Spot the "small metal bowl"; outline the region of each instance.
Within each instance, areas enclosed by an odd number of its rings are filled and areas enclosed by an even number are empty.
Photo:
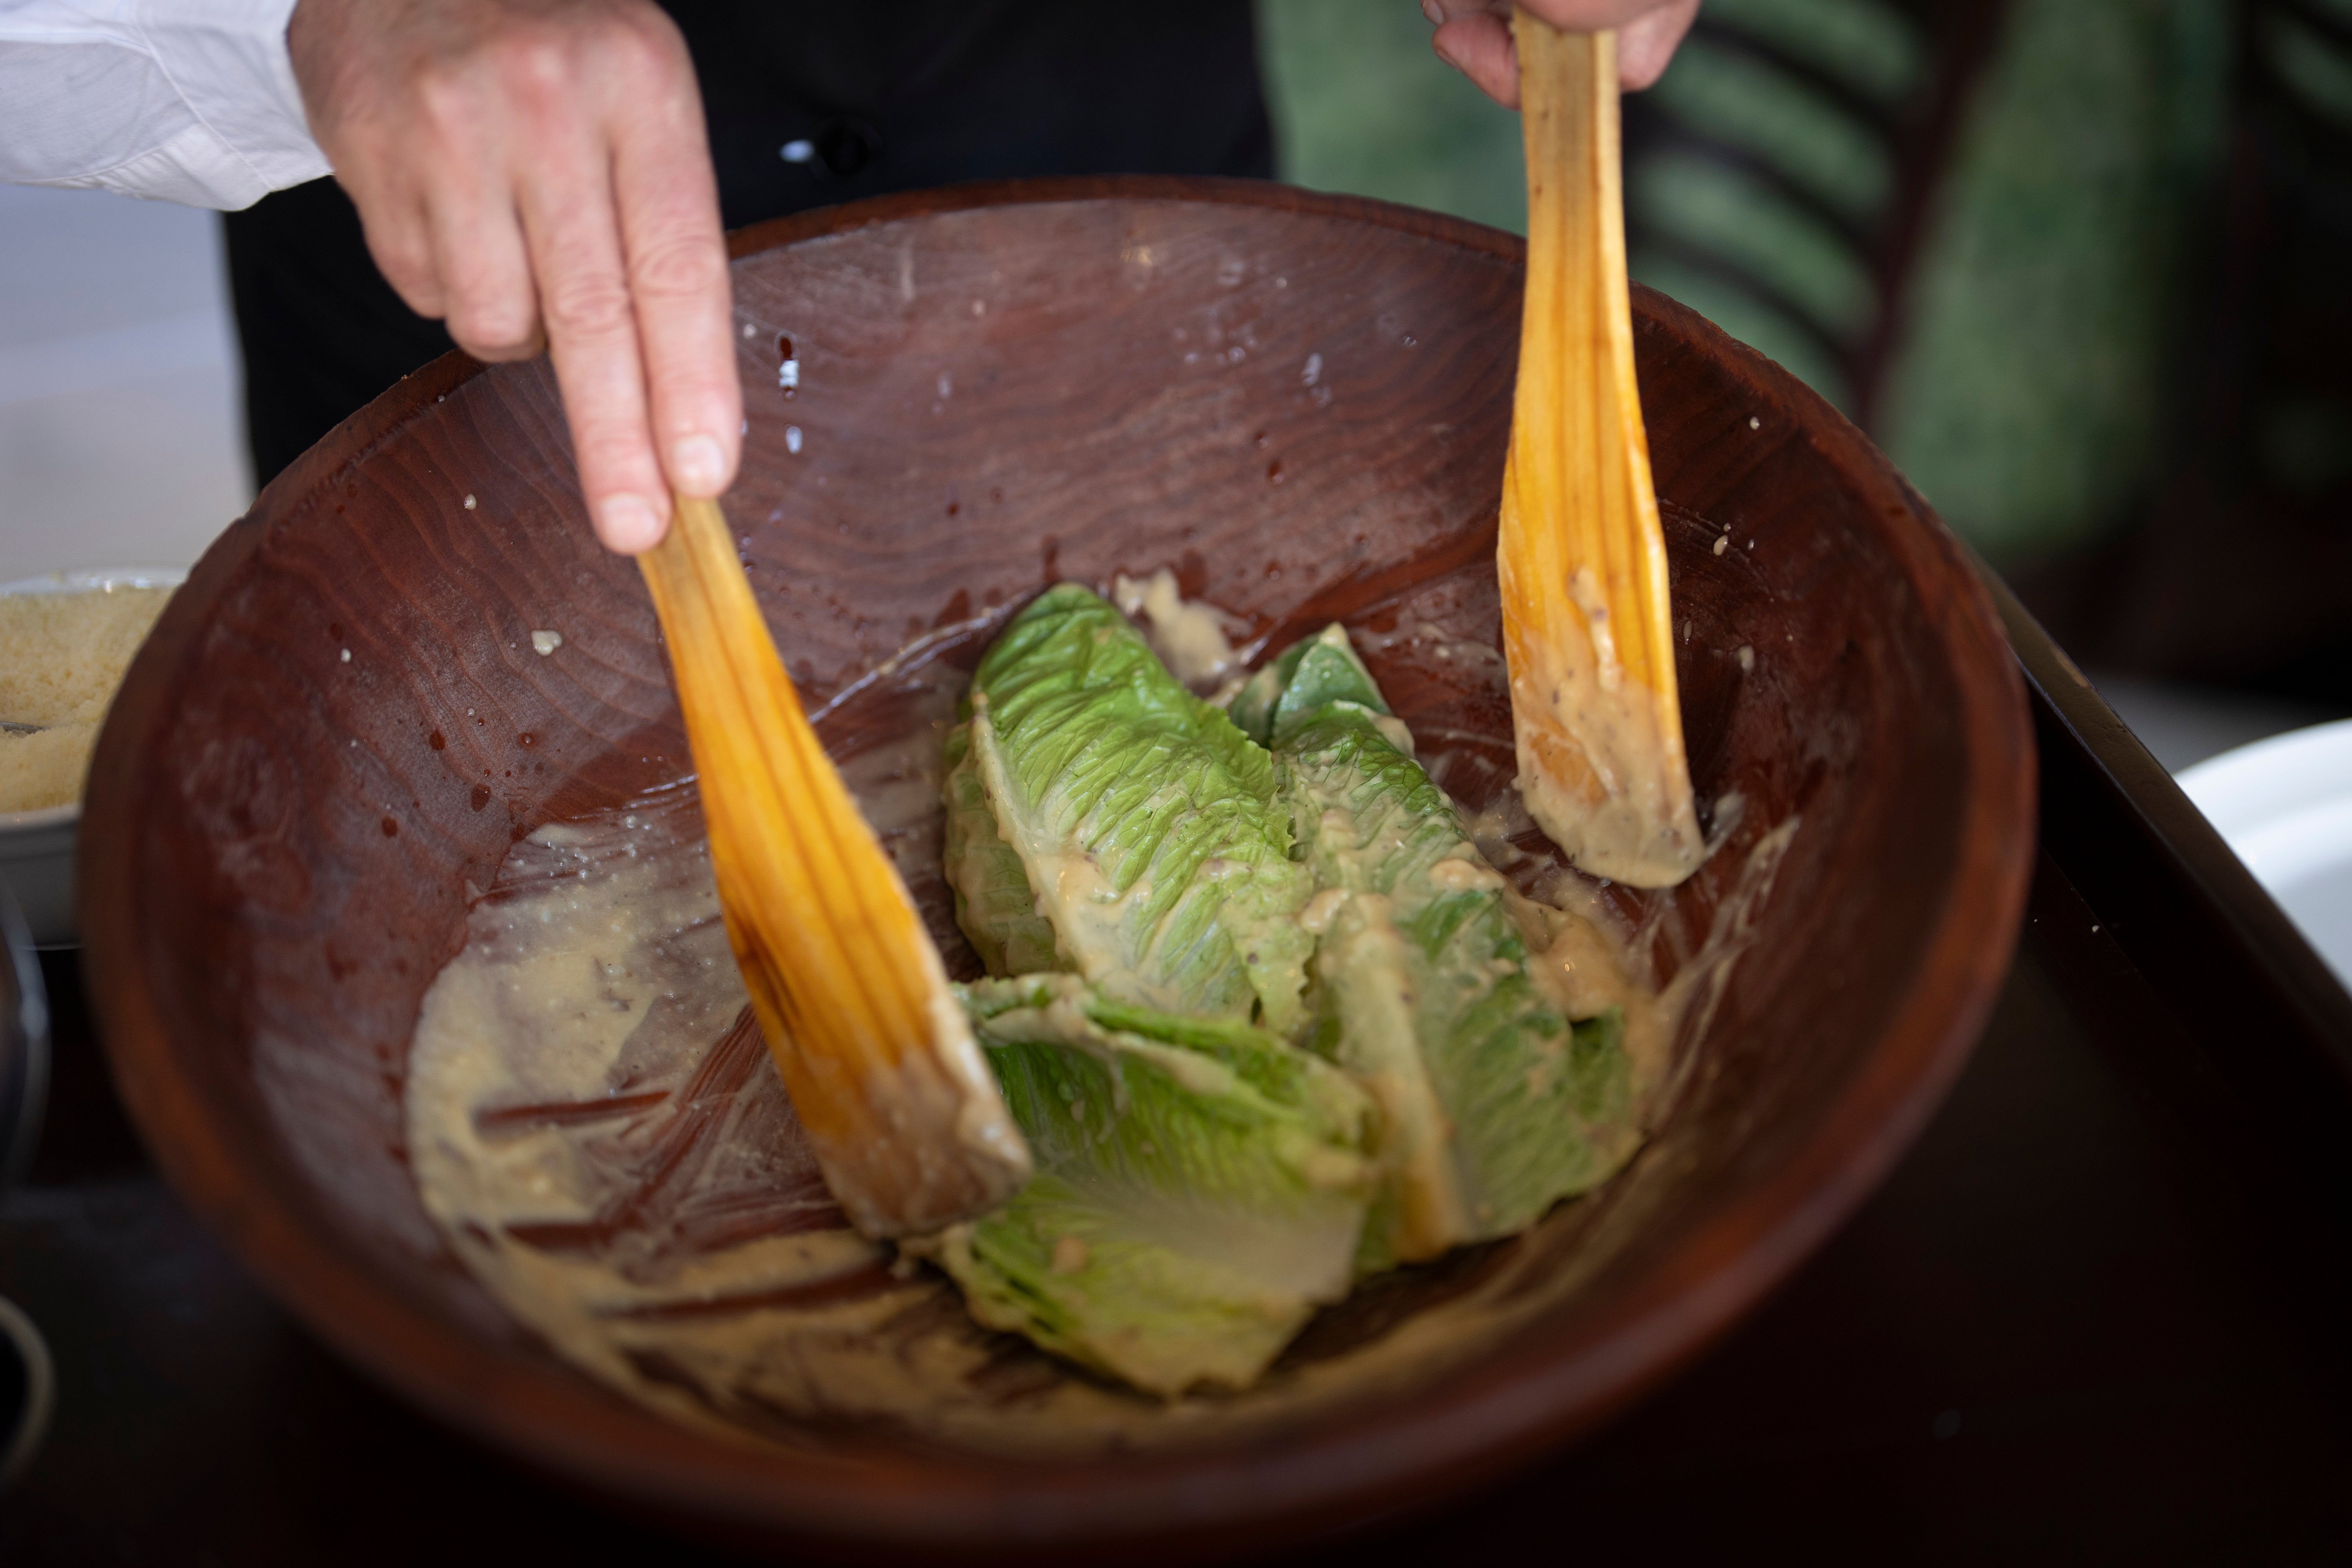
[[[0,1195],[28,1165],[41,1124],[48,1074],[48,1027],[45,992],[27,931],[5,887],[0,887]],[[0,1297],[0,1492],[4,1492],[29,1463],[45,1433],[54,1398],[54,1378],[46,1345],[32,1321],[12,1303]]]

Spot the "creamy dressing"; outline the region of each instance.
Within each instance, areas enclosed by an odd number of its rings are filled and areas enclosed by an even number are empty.
[[[1147,641],[1179,681],[1194,688],[1219,684],[1234,672],[1239,662],[1223,614],[1207,604],[1182,599],[1174,572],[1163,567],[1141,583],[1121,573],[1114,578],[1112,600],[1131,621],[1140,617]]]
[[[1679,742],[1669,745],[1661,732],[1656,695],[1639,685],[1604,679],[1607,665],[1561,658],[1554,652],[1529,655],[1526,668],[1512,669],[1511,689],[1517,731],[1519,791],[1531,816],[1576,866],[1590,874],[1643,888],[1675,887],[1697,869],[1706,853],[1686,781],[1677,788],[1662,775],[1661,757],[1670,761],[1673,773],[1685,768]]]
[[[1493,869],[1482,862],[1465,857],[1439,860],[1429,868],[1430,881],[1444,891],[1450,893],[1501,889],[1504,885],[1502,878]]]
[[[840,1331],[869,1323],[891,1292],[882,1251],[851,1231],[825,1189],[746,1010],[747,999],[728,950],[689,785],[626,813],[543,829],[512,851],[495,885],[469,911],[467,945],[426,994],[411,1052],[406,1093],[409,1154],[425,1205],[478,1279],[566,1358],[688,1420],[709,1422],[705,1403],[643,1373],[652,1358],[695,1360],[719,1300],[811,1296],[813,1319]]]
[[[852,1232],[828,1194],[754,1027],[727,949],[690,784],[632,810],[545,828],[519,845],[469,914],[467,944],[428,991],[410,1056],[406,1096],[409,1153],[424,1201],[458,1258],[517,1320],[573,1364],[673,1418],[749,1440],[808,1441],[805,1423],[881,1421],[975,1449],[1048,1454],[1213,1440],[1272,1429],[1385,1386],[1419,1382],[1470,1357],[1573,1285],[1573,1268],[1524,1278],[1517,1265],[1345,1352],[1282,1365],[1246,1397],[1158,1401],[1107,1386],[973,1322],[950,1284]],[[1555,999],[1622,1005],[1645,1104],[1662,1106],[1667,1044],[1704,1026],[1793,825],[1759,845],[1706,948],[1659,996],[1646,993],[1597,905],[1584,912],[1520,904],[1546,951],[1529,971]],[[1222,1072],[1215,1063],[1171,1051],[1171,1065]],[[1369,1087],[1384,1102],[1412,1099],[1378,1079]]]
[[[1514,581],[1514,550],[1506,545],[1497,560],[1504,604],[1522,605],[1521,619],[1506,616],[1506,651],[1520,792],[1533,818],[1578,868],[1591,875],[1645,888],[1675,887],[1702,865],[1708,851],[1697,824],[1677,712],[1672,696],[1625,677],[1602,585],[1588,566],[1576,569],[1564,584],[1576,614],[1553,616],[1549,596]],[[1507,503],[1504,525],[1507,540],[1517,524]]]
[[[675,1419],[748,1441],[807,1446],[831,1423],[877,1424],[975,1450],[1072,1454],[1265,1436],[1346,1404],[1444,1376],[1580,1285],[1587,1252],[1515,1245],[1472,1287],[1347,1347],[1291,1355],[1244,1397],[1150,1398],[1108,1385],[976,1322],[940,1274],[851,1231],[824,1183],[749,1014],[722,928],[690,780],[626,809],[544,828],[520,844],[468,911],[466,943],[427,992],[412,1047],[405,1089],[408,1151],[424,1203],[463,1265],[522,1325],[582,1370]],[[1795,824],[1787,822],[1758,842],[1702,949],[1659,991],[1634,954],[1646,946],[1581,879],[1564,876],[1540,889],[1545,905],[1506,889],[1533,952],[1529,973],[1555,1002],[1575,1012],[1622,1006],[1644,1126],[1669,1104],[1753,923]],[[850,752],[843,773],[909,885],[940,920],[940,742],[963,678],[943,663],[910,679],[878,742]],[[1509,870],[1525,817],[1510,795],[1470,825],[1486,861]],[[1072,863],[1046,879],[1069,916],[1108,915],[1098,868]],[[1321,893],[1299,917],[1311,931],[1342,924],[1346,894]],[[1457,858],[1436,873],[1477,887],[1496,875],[1487,864]],[[1392,1106],[1416,1098],[1374,1074],[1370,1092]],[[1171,1068],[1225,1072],[1208,1059],[1170,1051]],[[1357,832],[1343,812],[1325,830]]]
[[[1179,1010],[1182,997],[1176,987],[1151,985],[1129,959],[1130,907],[1149,900],[1154,884],[1148,875],[1137,878],[1123,895],[1113,887],[1093,855],[1079,849],[1045,853],[1033,847],[1040,835],[1024,833],[1010,816],[1014,795],[994,741],[984,699],[975,698],[971,752],[982,772],[1004,843],[1021,848],[1024,867],[1035,891],[1036,911],[1055,931],[1057,956],[1063,964],[1108,994],[1164,1010]]]
[[[1381,1144],[1403,1178],[1397,1187],[1401,1208],[1391,1242],[1396,1258],[1412,1260],[1433,1258],[1470,1232],[1470,1219],[1451,1140],[1453,1131],[1415,1035],[1405,940],[1394,925],[1390,900],[1376,893],[1333,889],[1342,902],[1325,919],[1332,932],[1317,951],[1315,972],[1353,1023],[1344,1044],[1344,1061],[1373,1097],[1381,1113]]]

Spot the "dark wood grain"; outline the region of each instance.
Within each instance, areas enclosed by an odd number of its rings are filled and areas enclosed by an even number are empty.
[[[275,1292],[359,1364],[443,1417],[554,1470],[724,1531],[881,1544],[1143,1545],[1160,1555],[1301,1530],[1438,1495],[1606,1417],[1713,1339],[1824,1237],[1885,1170],[1958,1069],[2013,942],[2032,848],[2032,758],[2019,682],[1981,590],[1940,526],[1860,435],[1785,374],[1658,295],[1637,295],[1637,353],[1669,540],[1697,789],[1746,802],[1731,848],[1655,912],[1668,967],[1702,941],[1749,842],[1793,814],[1802,824],[1682,1099],[1627,1176],[1503,1248],[1517,1279],[1570,1280],[1559,1301],[1454,1376],[1255,1444],[1084,1463],[1017,1463],[838,1432],[790,1456],[687,1433],[590,1384],[531,1343],[452,1262],[417,1203],[402,1149],[401,1074],[420,994],[461,937],[465,905],[520,834],[686,771],[659,647],[635,569],[590,542],[547,369],[444,360],[391,391],[284,474],[201,563],[138,659],[100,742],[88,804],[81,891],[93,987],[123,1096],[170,1178]],[[1413,633],[1495,647],[1491,548],[1516,343],[1520,247],[1508,237],[1402,209],[1237,183],[1097,180],[936,193],[808,215],[739,237],[736,287],[751,425],[744,479],[727,502],[789,668],[827,715],[829,744],[852,752],[885,721],[887,692],[856,680],[915,636],[983,627],[1045,582],[1168,567],[1274,640],[1337,616],[1378,647],[1373,666],[1474,807],[1506,783],[1507,712]],[[793,399],[775,385],[782,336],[803,367]],[[1415,1304],[1368,1302],[1356,1332]]]

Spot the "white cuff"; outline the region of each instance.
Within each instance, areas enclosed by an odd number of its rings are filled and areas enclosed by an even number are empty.
[[[106,189],[125,195],[226,209],[246,207],[267,194],[331,172],[310,133],[284,37],[294,0],[0,0],[0,181]]]
[[[327,174],[331,167],[310,134],[285,35],[295,0],[142,0],[138,6],[144,32],[159,63],[195,117],[221,143],[223,153],[249,171],[252,193],[232,205],[243,207],[265,194]]]

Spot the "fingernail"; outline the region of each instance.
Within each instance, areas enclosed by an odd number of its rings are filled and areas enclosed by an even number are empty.
[[[724,476],[724,457],[718,442],[709,436],[695,435],[680,439],[673,447],[670,468],[673,479],[677,488],[694,494],[713,494],[721,487]]]
[[[1442,25],[1445,16],[1437,0],[1421,0],[1421,7],[1425,17],[1433,26]]]
[[[1450,48],[1445,36],[1442,32],[1433,37],[1433,49],[1444,63],[1460,72],[1465,69],[1454,50]]]
[[[608,547],[625,555],[641,552],[657,543],[663,528],[659,516],[645,499],[635,494],[624,493],[606,498],[600,510],[601,532]]]

